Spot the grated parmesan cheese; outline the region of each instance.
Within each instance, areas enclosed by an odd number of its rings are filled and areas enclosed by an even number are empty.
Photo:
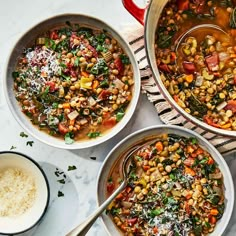
[[[27,210],[33,206],[36,196],[36,191],[35,180],[30,176],[22,170],[17,168],[8,168],[0,171],[0,216],[9,217],[20,215],[27,211]]]

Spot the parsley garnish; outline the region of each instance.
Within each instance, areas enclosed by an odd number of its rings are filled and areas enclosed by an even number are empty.
[[[28,146],[28,145],[32,147],[34,142],[35,141],[27,141],[26,145]]]
[[[90,138],[95,138],[101,136],[101,132],[97,131],[98,132],[91,132],[86,135]]]
[[[90,159],[95,160],[96,160],[96,157],[90,157]]]
[[[123,64],[127,65],[130,64],[130,60],[129,60],[128,56],[124,55],[126,54],[122,54],[121,53],[120,58]]]
[[[28,135],[23,132],[21,132],[20,135],[22,137],[26,137],[27,139]]]
[[[64,197],[64,193],[60,191],[58,191],[58,197]]]
[[[16,149],[16,147],[15,146],[11,146],[10,150]]]
[[[68,166],[68,171],[76,170],[77,168],[77,167],[73,165],[74,166]]]
[[[65,184],[65,180],[63,179],[61,179],[59,180],[56,181],[62,184]]]
[[[71,144],[75,142],[74,141],[72,137],[72,135],[70,132],[66,134],[64,138],[65,140],[66,145],[67,144]]]

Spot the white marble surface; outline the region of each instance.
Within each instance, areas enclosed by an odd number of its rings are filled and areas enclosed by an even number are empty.
[[[126,128],[115,137],[98,147],[75,151],[61,150],[48,146],[38,141],[32,137],[24,138],[20,137],[20,132],[23,130],[10,113],[0,87],[0,151],[6,150],[10,150],[11,146],[16,146],[15,150],[26,154],[38,161],[44,170],[49,180],[51,197],[49,208],[42,222],[37,226],[28,232],[21,235],[28,236],[63,236],[70,229],[78,223],[83,221],[96,207],[96,183],[97,175],[104,159],[111,148],[124,137],[132,132],[144,127],[160,123],[153,106],[147,100],[146,95],[141,95],[139,103],[133,119],[129,123]],[[136,22],[122,6],[121,0],[33,0],[20,0],[22,1],[10,0],[6,1],[0,0],[1,5],[0,10],[0,75],[1,81],[4,75],[4,70],[5,62],[11,48],[24,31],[38,22],[48,17],[62,13],[80,13],[92,15],[100,18],[114,27],[116,30],[121,31],[124,24]],[[90,236],[104,236],[108,235],[105,230],[103,224],[98,220],[91,229],[88,234]],[[234,212],[227,230],[224,235],[231,236],[236,235],[236,212]],[[225,157],[229,165],[234,178],[234,182],[236,185],[236,163],[235,154]],[[58,179],[54,173],[57,168],[65,172],[67,176],[66,184],[63,185],[57,182]],[[67,172],[68,165],[75,165],[77,170]],[[58,190],[63,192],[66,196],[58,198],[57,195]],[[34,141],[32,148],[26,145],[26,141]],[[96,156],[96,160],[89,159]]]

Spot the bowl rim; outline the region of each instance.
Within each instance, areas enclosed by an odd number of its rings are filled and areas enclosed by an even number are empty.
[[[152,0],[149,5],[147,9],[145,21],[144,33],[145,37],[144,36],[145,47],[148,63],[152,72],[154,81],[155,81],[161,93],[167,101],[171,106],[174,109],[181,115],[189,122],[197,126],[214,134],[218,134],[225,137],[229,137],[236,138],[236,131],[231,131],[218,128],[212,126],[200,120],[193,116],[188,113],[177,104],[168,91],[164,85],[161,79],[161,74],[160,76],[159,70],[154,62],[151,57],[154,55],[154,51],[150,49],[150,44],[153,40],[153,34],[155,35],[156,28],[156,24],[155,26],[155,30],[153,31],[153,27],[154,25],[151,16],[157,4],[161,4],[164,5],[160,7],[161,12],[161,14],[167,2],[167,0],[161,0],[160,3]],[[154,32],[151,34],[149,32]],[[159,20],[159,16],[157,20]]]
[[[48,180],[46,175],[44,171],[40,165],[33,159],[27,155],[20,152],[12,151],[0,151],[0,160],[2,154],[13,154],[25,159],[29,160],[31,163],[37,167],[45,181],[47,192],[47,201],[46,201],[44,209],[42,213],[39,217],[37,221],[27,228],[18,232],[4,233],[0,232],[0,234],[5,235],[9,235],[20,234],[26,232],[34,227],[42,220],[46,213],[49,205],[50,197],[50,189]]]
[[[4,67],[3,90],[8,106],[13,116],[20,126],[26,130],[27,132],[38,140],[50,146],[62,149],[69,150],[76,150],[93,147],[103,143],[116,136],[119,132],[125,128],[132,118],[136,109],[139,100],[140,94],[141,85],[140,72],[139,66],[131,47],[125,38],[115,29],[108,23],[96,17],[92,16],[88,14],[74,13],[63,13],[48,17],[35,23],[31,26],[26,29],[17,39],[14,43],[7,57],[6,62]],[[133,94],[131,101],[128,106],[124,117],[113,127],[106,132],[104,132],[102,136],[95,139],[87,140],[77,141],[72,144],[65,144],[65,141],[49,135],[45,133],[45,135],[39,137],[37,127],[31,127],[30,120],[23,113],[19,117],[15,111],[14,107],[9,97],[7,82],[8,69],[11,57],[14,50],[24,37],[40,25],[58,18],[62,18],[66,16],[78,17],[78,23],[79,21],[79,17],[87,18],[97,22],[105,26],[110,29],[110,34],[114,34],[120,39],[119,43],[124,50],[129,53],[133,69],[135,82],[133,88]],[[89,23],[85,26],[93,28],[100,28]],[[27,124],[23,124],[22,120],[27,120]],[[40,133],[44,133],[41,130]]]
[[[113,147],[110,151],[106,156],[100,168],[99,172],[97,176],[96,185],[96,198],[97,206],[100,206],[102,203],[100,199],[99,198],[99,182],[102,175],[104,169],[109,159],[118,148],[123,145],[130,139],[134,138],[137,135],[150,130],[155,129],[165,129],[165,128],[169,129],[178,130],[187,133],[196,137],[204,143],[204,144],[215,152],[217,157],[222,161],[221,165],[225,168],[226,174],[225,172],[224,176],[226,175],[229,181],[228,183],[230,187],[230,195],[228,195],[232,198],[230,202],[228,200],[227,204],[229,204],[229,210],[228,214],[224,216],[226,224],[224,224],[224,225],[220,231],[220,236],[224,233],[226,229],[229,224],[234,208],[235,202],[235,189],[233,181],[233,178],[228,165],[223,157],[217,149],[205,138],[196,132],[192,130],[186,128],[182,126],[172,125],[165,125],[159,124],[161,125],[154,125],[143,128],[135,131],[127,136]],[[111,235],[105,222],[103,218],[104,214],[99,217],[103,224],[108,234]],[[118,157],[114,160],[114,162],[116,161]]]

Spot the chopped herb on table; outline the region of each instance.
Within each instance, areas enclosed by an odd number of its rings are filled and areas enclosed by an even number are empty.
[[[65,179],[59,179],[61,180],[58,180],[56,181],[62,184],[65,184]]]
[[[76,170],[78,168],[74,165],[72,166],[68,166],[68,171]]]
[[[16,149],[16,146],[11,146],[10,150],[12,150]]]
[[[26,144],[27,146],[31,146],[32,148],[34,141],[27,141]]]
[[[27,139],[28,135],[23,132],[21,132],[20,135],[22,137],[26,137]]]
[[[58,197],[64,197],[64,193],[60,191],[58,191]]]

